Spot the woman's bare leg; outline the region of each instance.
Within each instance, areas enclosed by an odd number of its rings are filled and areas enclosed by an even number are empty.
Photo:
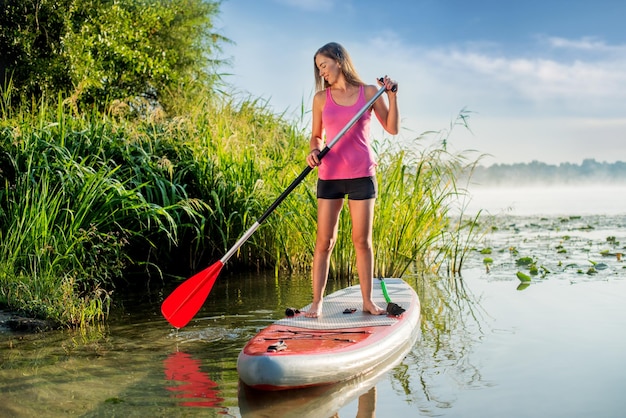
[[[373,277],[374,261],[372,241],[372,230],[374,213],[375,199],[370,199],[366,200],[349,200],[349,206],[352,223],[352,237],[355,249],[357,269],[363,301],[363,310],[374,315],[386,314],[386,310],[375,304],[372,298],[373,286]]]
[[[331,254],[337,239],[338,225],[339,215],[343,206],[343,199],[318,199],[318,208],[317,233],[313,260],[312,275],[313,299],[312,304],[309,310],[305,312],[305,316],[315,318],[320,316],[322,312],[323,297],[327,281]]]

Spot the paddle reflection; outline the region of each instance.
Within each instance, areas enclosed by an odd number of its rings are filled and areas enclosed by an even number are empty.
[[[180,406],[195,407],[220,407],[224,400],[221,396],[220,392],[217,388],[217,383],[210,379],[207,374],[201,371],[201,364],[199,360],[192,358],[189,354],[182,352],[175,352],[164,360],[165,379],[177,383],[172,386],[166,386],[165,388],[172,393],[172,398],[190,399],[179,403]]]

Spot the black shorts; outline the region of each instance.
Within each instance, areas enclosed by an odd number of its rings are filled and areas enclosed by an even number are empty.
[[[377,197],[377,184],[375,176],[365,177],[352,179],[330,180],[324,180],[318,179],[317,186],[317,198],[322,199],[342,199],[347,195],[349,200],[363,200],[372,199]]]

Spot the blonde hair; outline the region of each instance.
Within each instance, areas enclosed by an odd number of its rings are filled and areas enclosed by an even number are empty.
[[[316,59],[319,54],[334,60],[338,63],[347,83],[350,84],[359,86],[365,84],[361,79],[357,72],[347,51],[343,46],[335,42],[330,42],[318,49],[314,55],[314,71],[316,91],[320,91],[329,87],[328,82],[319,76],[319,71],[316,64]]]

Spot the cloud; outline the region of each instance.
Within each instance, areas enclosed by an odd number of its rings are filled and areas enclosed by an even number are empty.
[[[540,41],[553,48],[560,49],[580,51],[586,51],[595,53],[600,52],[615,52],[622,53],[626,52],[626,45],[609,45],[599,38],[593,37],[583,37],[579,39],[568,39],[560,37],[540,37]]]
[[[431,49],[415,49],[408,60],[423,73],[429,73],[428,77],[438,81],[438,85],[453,84],[464,97],[474,96],[492,100],[492,105],[498,105],[497,98],[504,99],[508,96],[507,103],[523,101],[530,105],[544,109],[549,106],[558,113],[573,111],[579,114],[589,111],[595,114],[606,112],[607,116],[624,115],[626,99],[626,60],[612,52],[621,47],[605,48],[606,53],[600,54],[600,48],[595,48],[596,57],[580,57],[576,59],[561,59],[555,56],[550,57],[534,56],[508,56],[487,50],[445,46]],[[582,48],[584,43],[559,39],[559,45]],[[407,56],[402,60],[406,64]]]
[[[441,65],[451,65],[491,79],[518,85],[517,91],[523,92],[532,92],[530,96],[542,97],[541,91],[549,95],[557,95],[576,96],[582,93],[595,94],[615,94],[616,84],[624,81],[626,74],[626,68],[618,68],[605,62],[587,62],[583,61],[561,62],[549,59],[535,58],[510,58],[496,57],[472,52],[453,51],[443,54],[437,52],[433,55]]]

